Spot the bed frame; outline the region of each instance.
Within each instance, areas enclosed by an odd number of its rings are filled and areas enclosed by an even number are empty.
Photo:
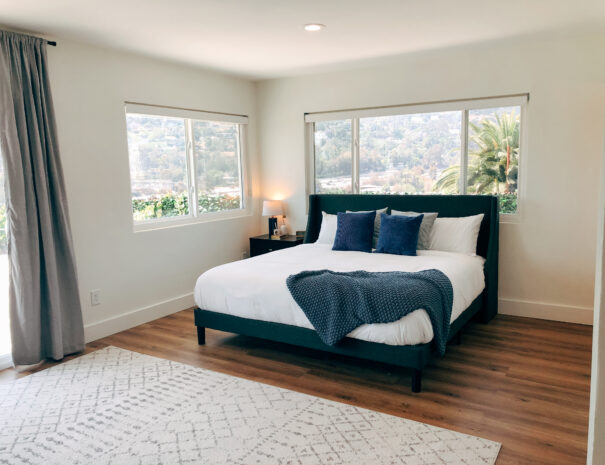
[[[499,221],[497,196],[450,195],[335,195],[319,194],[309,196],[308,222],[304,243],[313,243],[318,239],[322,218],[322,211],[333,214],[348,210],[374,210],[386,207],[399,211],[438,212],[440,217],[457,217],[484,214],[477,245],[477,254],[484,257],[485,287],[483,292],[451,325],[449,340],[460,344],[462,328],[474,317],[487,324],[497,313],[498,295],[498,249]],[[314,330],[283,324],[244,318],[196,308],[195,319],[199,345],[205,344],[205,328],[213,329],[271,340],[390,364],[412,369],[411,392],[421,392],[422,371],[434,354],[432,343],[404,346],[395,346],[365,341],[346,337],[334,346],[325,345]]]

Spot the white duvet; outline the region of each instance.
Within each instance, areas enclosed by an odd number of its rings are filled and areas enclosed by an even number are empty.
[[[311,324],[301,309],[292,298],[286,286],[286,277],[304,270],[329,269],[335,271],[419,271],[433,268],[442,271],[451,281],[453,288],[452,322],[480,295],[484,287],[483,258],[455,253],[423,250],[414,257],[385,254],[354,252],[332,251],[330,245],[316,244],[305,244],[212,268],[203,274],[197,280],[194,293],[196,304],[203,309],[253,319],[311,328]],[[348,336],[366,341],[396,345],[411,345],[430,342],[434,337],[429,317],[424,309],[418,309],[397,321],[383,324],[365,324],[352,331]]]

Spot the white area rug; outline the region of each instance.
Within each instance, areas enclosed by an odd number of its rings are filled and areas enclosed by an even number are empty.
[[[362,464],[449,465],[494,464],[501,444],[479,438],[376,412],[121,349],[109,347],[10,383],[0,385],[0,464],[141,464],[235,464]]]

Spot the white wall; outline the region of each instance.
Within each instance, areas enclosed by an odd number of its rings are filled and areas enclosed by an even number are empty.
[[[529,92],[528,125],[527,169],[521,176],[526,176],[527,188],[522,194],[523,216],[518,224],[501,224],[500,285],[500,312],[505,313],[587,323],[592,323],[594,276],[596,216],[605,94],[605,61],[601,59],[605,35],[534,40],[518,40],[416,54],[392,60],[391,64],[330,73],[262,81],[258,83],[259,148],[262,159],[263,197],[285,196],[291,229],[303,229],[306,223],[303,113],[308,112],[502,95]]]
[[[596,278],[595,283],[595,310],[593,332],[593,342],[591,380],[591,394],[589,424],[588,451],[588,465],[599,465],[605,463],[605,411],[605,246],[605,147],[603,153],[603,164],[601,175],[601,184],[598,217]]]
[[[241,250],[248,250],[247,238],[260,232],[258,216],[137,233],[132,230],[128,157],[123,101],[130,101],[250,115],[249,160],[254,196],[258,196],[258,161],[256,156],[255,89],[251,82],[194,68],[60,40],[58,47],[48,47],[51,82],[72,227],[87,341],[193,305],[191,294],[197,276],[210,267],[241,258]],[[102,305],[90,306],[90,289],[101,289]]]

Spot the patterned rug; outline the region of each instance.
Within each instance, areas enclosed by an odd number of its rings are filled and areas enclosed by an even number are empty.
[[[376,412],[113,347],[109,347],[12,382],[0,385],[0,464],[96,464],[213,464],[247,465],[252,464],[316,464],[494,465],[501,444],[483,439]]]

